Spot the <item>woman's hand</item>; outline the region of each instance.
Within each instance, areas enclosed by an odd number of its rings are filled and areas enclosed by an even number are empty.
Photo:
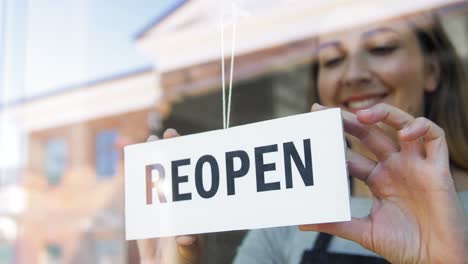
[[[199,263],[201,255],[201,238],[197,235],[186,235],[188,236],[183,236],[163,238],[159,238],[140,240],[137,241],[140,257],[140,264],[192,264]],[[166,139],[180,136],[175,129],[169,129],[164,132],[163,138]],[[155,136],[150,136],[147,141],[153,141],[159,139]]]
[[[348,222],[307,225],[300,226],[301,230],[310,230],[328,233],[354,241],[382,256],[393,263],[466,263],[465,255],[468,251],[464,234],[464,213],[456,194],[450,171],[448,149],[443,130],[431,121],[424,118],[415,118],[399,109],[385,104],[379,104],[369,109],[360,111],[356,115],[343,111],[344,126],[345,132],[359,139],[376,157],[376,162],[348,149],[347,155],[350,174],[363,181],[370,189],[374,197],[373,205],[368,218],[354,218]],[[397,131],[399,142],[396,142],[379,127],[378,123],[384,123]],[[317,104],[313,106],[313,112],[325,108]]]

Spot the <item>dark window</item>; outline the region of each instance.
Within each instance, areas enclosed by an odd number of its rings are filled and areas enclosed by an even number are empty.
[[[116,146],[116,142],[118,138],[118,132],[115,130],[108,130],[97,133],[95,141],[96,173],[97,171],[98,178],[103,179],[112,177],[116,173],[118,158],[118,152]]]

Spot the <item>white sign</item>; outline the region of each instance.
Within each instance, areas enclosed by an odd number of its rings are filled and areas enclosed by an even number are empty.
[[[129,146],[125,147],[125,204],[126,236],[127,240],[180,235],[316,223],[350,221],[349,192],[341,114],[338,108],[318,112],[304,114],[220,130]]]

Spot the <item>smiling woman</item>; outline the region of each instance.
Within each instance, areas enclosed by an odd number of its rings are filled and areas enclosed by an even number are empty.
[[[468,96],[467,82],[462,65],[452,45],[445,34],[437,17],[425,14],[408,20],[387,21],[349,31],[320,36],[316,62],[313,66],[314,94],[316,101],[328,106],[337,106],[354,113],[360,110],[368,108],[378,103],[387,103],[395,106],[414,116],[423,116],[433,121],[444,129],[447,137],[452,165],[467,171],[468,140],[464,135],[468,128],[468,109],[464,101]],[[352,145],[360,145],[355,140]]]
[[[312,111],[319,111],[329,107],[338,107],[342,109],[344,129],[348,140],[347,161],[349,174],[369,190],[368,197],[351,197],[351,213],[355,218],[347,222],[300,226],[300,230],[294,226],[249,231],[238,250],[234,264],[265,263],[465,263],[468,227],[460,201],[467,209],[468,201],[468,142],[465,135],[468,130],[467,83],[460,61],[435,15],[424,13],[365,24],[332,33],[327,32],[310,38],[311,43],[316,43],[311,64],[312,80],[309,88],[313,101],[324,105],[313,104]],[[199,263],[203,241],[199,234],[166,239],[139,241],[140,254],[144,263],[158,263],[167,258],[168,263]],[[304,197],[298,204],[306,211],[314,209]],[[337,8],[349,19],[354,13],[345,8]],[[173,130],[167,130],[163,138],[178,136]],[[281,87],[285,99],[293,87]],[[304,129],[299,127],[290,127],[290,131]],[[359,9],[361,13],[369,10]]]
[[[465,263],[467,223],[455,191],[464,204],[468,204],[468,139],[465,135],[468,130],[467,84],[461,63],[436,16],[428,14],[420,14],[416,16],[379,22],[343,31],[320,35],[317,39],[317,48],[312,66],[312,96],[315,101],[329,107],[341,107],[344,111],[344,126],[350,146],[347,157],[350,175],[360,180],[369,188],[373,199],[351,198],[352,215],[364,218],[355,218],[349,222],[301,226],[301,230],[311,230],[325,233],[303,233],[292,227],[250,231],[241,247],[235,263],[257,263],[260,258],[266,263],[388,263],[381,256],[393,263]],[[314,105],[313,111],[322,110],[322,106]]]

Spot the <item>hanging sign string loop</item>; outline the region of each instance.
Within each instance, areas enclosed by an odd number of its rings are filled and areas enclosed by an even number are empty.
[[[221,53],[222,87],[222,93],[223,115],[223,128],[225,129],[229,128],[230,120],[230,115],[232,96],[233,73],[234,67],[235,52],[236,36],[237,12],[238,8],[233,1],[231,6],[232,18],[232,39],[231,52],[230,75],[228,92],[227,107],[226,106],[226,93],[225,68],[224,34],[225,27],[224,18],[224,14],[221,15]]]

